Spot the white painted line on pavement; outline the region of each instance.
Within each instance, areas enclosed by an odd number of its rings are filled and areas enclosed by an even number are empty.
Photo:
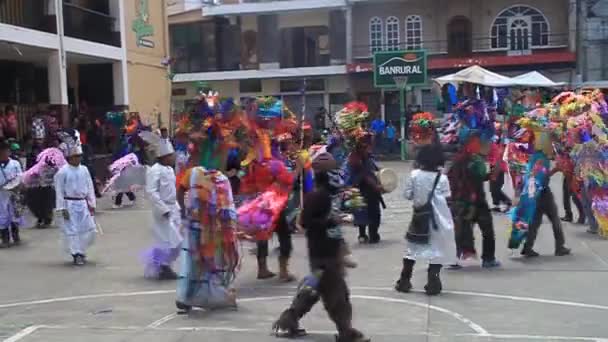
[[[592,309],[604,310],[608,311],[608,306],[567,301],[554,300],[531,297],[525,297],[506,295],[479,292],[457,291],[443,290],[442,293],[447,294],[462,295],[467,296],[480,297],[509,300],[540,303],[543,304],[550,304],[555,305],[576,307]],[[387,291],[394,292],[394,288],[382,287],[362,287],[354,286],[349,288],[352,290]],[[417,290],[413,290],[410,292],[424,293],[424,291]]]
[[[396,298],[376,296],[354,295],[351,294],[351,299],[359,299],[372,300],[412,305],[440,312],[452,317],[457,320],[466,325],[480,336],[488,336],[489,333],[483,327],[460,314],[444,308],[419,302]],[[294,296],[272,296],[270,297],[257,297],[238,299],[237,302],[249,302],[266,301],[282,299],[292,299]],[[168,319],[161,323],[165,323]]]
[[[0,304],[0,309],[17,307],[35,305],[49,304],[63,302],[93,299],[120,297],[140,296],[166,294],[174,294],[176,290],[156,290],[154,291],[146,291],[126,292],[106,293],[52,298]],[[588,304],[579,302],[565,301],[547,299],[531,297],[526,297],[488,293],[478,292],[456,291],[445,290],[441,293],[448,294],[511,300],[547,304],[603,310],[608,311],[608,306],[593,304]],[[388,287],[379,287],[351,286],[350,290],[373,291],[381,291],[394,292],[394,288]],[[276,289],[295,290],[295,287],[275,286],[267,286],[259,289]],[[259,288],[242,288],[245,290],[252,289],[254,290]],[[246,299],[239,299],[239,301],[246,301]],[[423,292],[414,290],[411,292]]]
[[[554,341],[570,341],[593,342],[608,342],[608,338],[594,337],[580,337],[558,336],[548,336],[528,335],[506,334],[489,334],[488,337],[500,339],[527,339],[531,340]]]
[[[605,260],[589,246],[586,242],[582,241],[581,240],[581,244],[592,253],[593,256],[603,265],[607,267],[608,267],[608,262]]]
[[[74,326],[42,325],[36,325],[25,329],[3,341],[4,342],[17,342],[38,330],[44,329],[67,330],[75,329],[92,330],[112,330],[135,331],[145,330],[178,331],[198,331],[246,333],[261,333],[265,334],[269,331],[261,329],[229,327],[207,327],[203,326],[168,328],[152,328],[132,326],[121,327],[117,326],[102,327],[96,326],[84,326],[86,325]],[[510,340],[523,340],[521,339],[548,341],[569,341],[592,342],[608,342],[608,338],[600,337],[560,336],[536,335],[514,334],[487,334],[482,337]],[[478,334],[462,334],[444,335],[436,333],[422,332],[409,332],[405,334],[381,332],[374,332],[372,336],[422,336],[445,337],[468,337],[472,338],[481,336]],[[334,335],[336,331],[312,330],[306,330],[310,334]],[[23,333],[30,328],[34,330],[23,336]]]
[[[44,326],[39,325],[35,325],[26,328],[11,336],[6,339],[3,340],[3,342],[15,342],[19,341],[35,332]]]
[[[157,320],[148,325],[147,328],[157,328],[161,326],[163,324],[171,320],[177,316],[177,313],[172,313]]]
[[[166,294],[175,293],[175,290],[157,290],[155,291],[149,291],[127,292],[108,293],[85,295],[66,297],[60,297],[29,301],[19,302],[4,304],[0,304],[0,309],[7,308],[24,306],[35,305],[48,304],[62,302],[82,300],[104,298],[123,297],[140,296],[151,295]]]
[[[490,333],[478,324],[460,314],[444,308],[433,305],[402,299],[385,297],[375,296],[351,295],[351,299],[352,298],[364,299],[406,304],[422,307],[437,311],[445,314],[451,316],[462,323],[466,325],[480,336],[488,336]]]

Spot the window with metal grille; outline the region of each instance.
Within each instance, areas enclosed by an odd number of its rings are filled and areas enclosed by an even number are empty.
[[[491,48],[496,49],[527,50],[531,47],[540,47],[549,45],[549,24],[545,16],[537,9],[527,6],[516,5],[508,8],[502,11],[495,19],[491,28]]]
[[[383,42],[384,38],[383,25],[383,21],[378,17],[374,17],[370,19],[369,25],[370,45],[370,50],[372,53],[383,50]]]
[[[405,46],[407,50],[415,50],[423,48],[422,35],[422,17],[418,15],[411,15],[406,17],[405,22],[405,31],[406,37],[405,42]]]
[[[392,51],[399,49],[399,41],[400,37],[399,30],[400,32],[399,25],[399,18],[392,16],[387,18],[386,23],[386,44],[387,50]]]

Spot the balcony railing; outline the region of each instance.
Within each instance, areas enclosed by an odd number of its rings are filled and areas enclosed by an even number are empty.
[[[426,50],[428,54],[433,55],[443,54],[452,57],[467,57],[479,53],[505,53],[511,55],[522,55],[531,54],[534,50],[558,48],[568,47],[569,43],[569,34],[551,34],[546,37],[547,44],[541,45],[532,45],[532,39],[526,39],[510,40],[508,37],[500,42],[503,46],[496,46],[499,42],[493,41],[491,37],[474,37],[470,39],[450,40],[423,40],[421,46],[409,46],[405,43],[401,43],[397,45],[382,45],[373,47],[369,45],[357,45],[353,46],[353,56],[358,59],[364,59],[371,58],[374,52],[378,51],[411,50],[422,49]]]
[[[120,36],[119,32],[114,31],[114,27],[116,18],[104,13],[85,8],[69,3],[63,3],[64,21],[64,31],[66,36],[95,42],[120,47]]]
[[[8,24],[52,33],[56,33],[55,16],[47,16],[45,13],[45,1],[35,0],[2,0],[0,3],[0,23]]]

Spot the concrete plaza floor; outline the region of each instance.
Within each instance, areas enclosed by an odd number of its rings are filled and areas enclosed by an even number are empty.
[[[506,248],[508,220],[503,214],[494,216],[498,257],[503,263],[502,269],[483,270],[477,261],[470,261],[463,270],[442,272],[445,293],[431,299],[420,292],[426,281],[425,265],[417,265],[413,281],[416,292],[409,294],[396,293],[392,287],[399,273],[404,246],[403,236],[411,214],[411,204],[402,198],[400,189],[386,197],[388,208],[383,214],[382,243],[374,246],[356,244],[356,229],[348,230],[348,239],[360,266],[349,272],[348,282],[351,287],[355,326],[378,341],[608,341],[608,298],[603,290],[608,281],[608,241],[586,233],[586,226],[565,223],[567,242],[574,255],[563,257],[553,257],[553,237],[547,220],[542,226],[536,248],[543,256],[527,261]],[[90,252],[90,265],[75,269],[61,252],[58,229],[24,230],[24,246],[0,251],[0,342],[62,342],[66,341],[109,342],[245,341],[256,342],[277,340],[270,335],[271,324],[288,304],[297,284],[283,284],[277,280],[259,281],[255,279],[255,259],[247,251],[249,244],[243,244],[243,267],[238,277],[239,311],[194,312],[188,316],[174,314],[175,283],[150,281],[143,278],[140,254],[151,243],[150,210],[141,195],[135,207],[111,211],[109,199],[101,199],[98,219],[104,231]],[[301,341],[333,341],[334,328],[319,304],[301,323],[312,333]],[[299,275],[306,275],[307,267],[304,236],[296,235],[292,269]],[[392,162],[387,164],[405,177],[411,164]],[[561,179],[558,174],[552,182],[556,198],[561,198]],[[272,257],[270,266],[277,269],[276,259]]]

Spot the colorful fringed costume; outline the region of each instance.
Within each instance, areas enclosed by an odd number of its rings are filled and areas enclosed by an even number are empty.
[[[186,205],[185,223],[187,230],[182,250],[182,263],[178,281],[177,296],[178,308],[187,309],[193,306],[209,309],[219,307],[236,306],[235,296],[232,288],[239,262],[238,243],[236,237],[236,214],[230,184],[227,178],[219,171],[208,170],[202,167],[195,167],[186,171],[180,185],[181,191],[190,193]]]
[[[241,113],[231,99],[220,100],[217,94],[201,95],[199,107],[195,113],[183,117],[178,126],[181,134],[187,134],[190,140],[189,149],[191,166],[178,176],[178,201],[184,213],[184,240],[182,244],[182,265],[178,279],[176,304],[178,309],[187,310],[194,306],[203,308],[234,307],[236,303],[236,296],[232,287],[240,261],[237,237],[237,218],[230,181],[220,170],[224,170],[228,151],[234,146],[239,138],[238,131],[242,125]]]
[[[482,266],[487,267],[495,267],[501,264],[495,259],[495,237],[492,216],[486,198],[484,187],[484,182],[488,180],[489,176],[485,161],[481,154],[482,146],[488,146],[495,133],[494,119],[489,115],[485,102],[477,100],[468,100],[457,105],[455,113],[460,121],[460,128],[458,134],[462,147],[448,173],[451,191],[451,208],[454,221],[457,252],[460,258],[465,259],[476,255],[473,231],[474,224],[478,224],[482,234]]]
[[[553,108],[552,114],[560,121],[566,123],[560,140],[567,148],[571,149],[570,157],[574,163],[574,178],[580,180],[583,206],[590,223],[589,233],[599,233],[608,238],[608,213],[605,209],[608,196],[608,170],[607,166],[608,154],[608,131],[606,124],[608,117],[608,106],[603,95],[598,89],[587,93],[577,94],[570,92],[563,93],[554,98],[552,102]]]
[[[550,162],[543,152],[538,151],[532,155],[528,163],[525,174],[523,178],[519,203],[511,213],[511,219],[512,223],[510,241],[509,239],[508,248],[516,250],[525,239],[529,228],[534,218],[537,207],[537,203],[543,190],[548,186],[549,173],[550,169]]]
[[[518,189],[520,197],[519,204],[511,211],[511,234],[508,245],[509,249],[516,249],[525,240],[521,255],[532,257],[539,255],[533,249],[534,243],[544,215],[548,216],[552,226],[555,240],[555,254],[559,256],[569,254],[570,250],[565,247],[565,240],[554,197],[549,185],[550,173],[550,160],[554,155],[553,139],[559,128],[559,123],[551,121],[550,111],[546,108],[538,108],[529,112],[516,123],[528,132],[530,149],[534,151],[529,160],[526,174],[523,181],[522,187]]]

